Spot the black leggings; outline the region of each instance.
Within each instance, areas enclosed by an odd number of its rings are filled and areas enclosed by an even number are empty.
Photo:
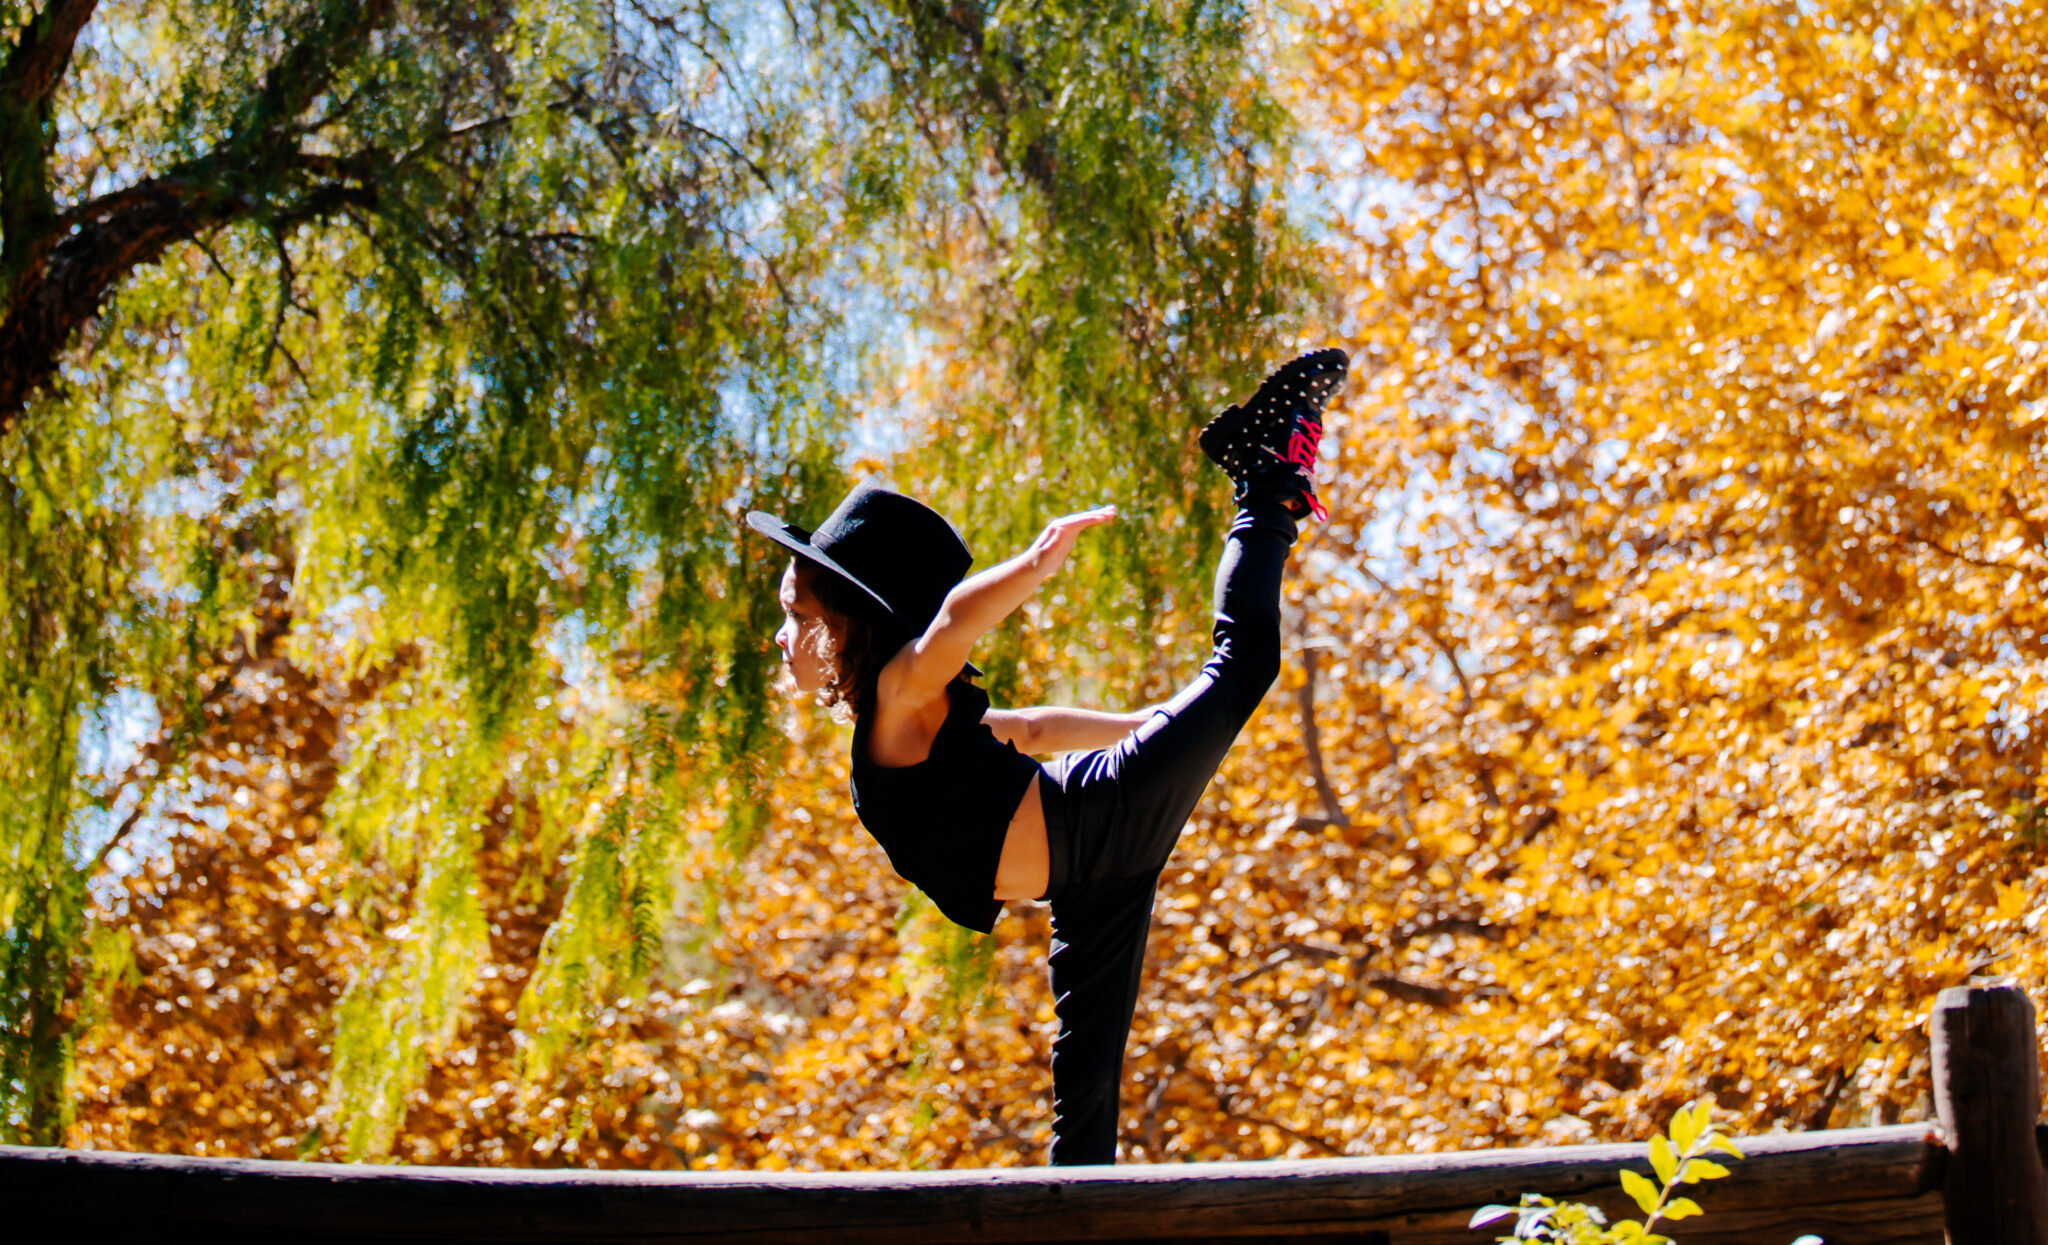
[[[1187,820],[1222,760],[1279,672],[1281,658],[1279,600],[1281,574],[1297,530],[1293,519],[1279,503],[1253,501],[1238,510],[1216,575],[1214,651],[1196,679],[1129,736],[1111,748],[1069,755],[1049,766],[1041,787],[1050,852],[1051,978],[1060,1028],[1052,1052],[1055,1116],[1051,1161],[1055,1166],[1114,1162],[1122,1062],[1139,986],[1156,883]]]

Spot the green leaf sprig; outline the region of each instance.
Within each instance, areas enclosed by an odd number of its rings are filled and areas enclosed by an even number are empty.
[[[1652,1138],[1648,1156],[1657,1181],[1625,1167],[1620,1173],[1621,1185],[1646,1215],[1643,1220],[1628,1219],[1609,1225],[1604,1214],[1594,1207],[1526,1193],[1518,1206],[1492,1205],[1479,1208],[1468,1225],[1477,1228],[1514,1215],[1517,1219],[1512,1234],[1496,1238],[1497,1242],[1546,1241],[1582,1245],[1671,1245],[1671,1239],[1651,1231],[1662,1220],[1679,1220],[1702,1214],[1701,1207],[1689,1197],[1674,1196],[1682,1185],[1724,1177],[1730,1170],[1707,1155],[1717,1152],[1741,1159],[1743,1153],[1711,1117],[1711,1102],[1704,1098],[1676,1112],[1667,1134]]]

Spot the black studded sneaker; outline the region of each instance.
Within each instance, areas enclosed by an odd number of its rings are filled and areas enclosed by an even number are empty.
[[[1204,428],[1198,441],[1203,451],[1231,477],[1240,503],[1253,495],[1278,495],[1295,517],[1327,518],[1327,511],[1314,492],[1313,473],[1322,432],[1322,411],[1328,399],[1347,375],[1348,355],[1333,347],[1298,356],[1267,376],[1253,397],[1241,406],[1229,406]]]

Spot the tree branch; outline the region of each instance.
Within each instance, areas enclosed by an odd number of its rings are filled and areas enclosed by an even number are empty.
[[[1355,569],[1380,588],[1445,658],[1458,682],[1461,698],[1460,717],[1470,714],[1474,700],[1469,679],[1454,649],[1436,628],[1419,620],[1402,599],[1401,594],[1382,577],[1361,562]]]
[[[1410,839],[1415,839],[1417,831],[1411,813],[1409,789],[1413,782],[1404,765],[1397,742],[1394,737],[1390,720],[1384,709],[1383,701],[1375,688],[1372,700],[1372,712],[1380,729],[1396,779],[1396,813]]]
[[[262,88],[243,105],[234,133],[254,135],[258,142],[274,143],[295,137],[294,128],[298,118],[328,86],[332,79],[337,49],[346,49],[345,55],[357,52],[393,14],[396,0],[365,0],[361,3],[324,5],[315,21],[266,74]]]
[[[1315,691],[1317,675],[1317,645],[1304,642],[1300,649],[1305,679],[1297,694],[1298,707],[1301,716],[1305,751],[1311,779],[1323,816],[1323,824],[1344,828],[1350,824],[1342,810],[1328,778],[1320,743],[1315,713]]]
[[[1906,542],[1930,548],[1952,559],[1981,569],[2023,574],[2036,574],[2040,573],[2016,565],[1969,554],[1948,546],[1935,539],[1907,529],[1896,534]]]
[[[1476,937],[1489,941],[1499,941],[1504,933],[1503,928],[1480,917],[1451,916],[1431,916],[1397,928],[1390,941],[1404,943],[1440,934]]]
[[[7,434],[33,394],[55,375],[63,349],[86,321],[95,315],[112,288],[137,268],[156,262],[168,247],[251,213],[257,204],[240,189],[267,174],[290,171],[297,162],[290,157],[267,164],[235,164],[210,155],[163,176],[119,190],[74,210],[68,233],[50,250],[39,275],[8,305],[0,330],[0,406],[0,436]],[[279,230],[335,214],[349,207],[376,209],[380,196],[366,175],[361,183],[316,183],[270,219]]]
[[[295,289],[296,271],[285,235],[285,226],[280,224],[273,227],[269,233],[280,264],[278,301],[269,340],[261,370],[267,373],[270,353],[280,353],[309,396],[312,390],[310,379],[283,339],[286,316],[290,310],[297,308],[309,315],[316,315],[298,302]]]
[[[51,0],[22,29],[0,75],[0,103],[37,109],[52,96],[66,68],[77,38],[96,7],[97,0]]]
[[[1371,949],[1356,951],[1344,945],[1292,941],[1277,948],[1259,963],[1230,977],[1227,984],[1237,990],[1291,960],[1300,959],[1322,964],[1345,958],[1362,967],[1375,954]],[[1361,974],[1354,978],[1359,984],[1375,988],[1397,998],[1438,1007],[1449,1007],[1462,997],[1452,988],[1413,981],[1393,974]],[[1498,926],[1468,917],[1451,916],[1426,919],[1393,932],[1388,938],[1385,950],[1435,933],[1452,933],[1496,940],[1502,935]]]
[[[1417,982],[1394,976],[1381,974],[1360,978],[1360,984],[1377,989],[1395,998],[1439,1008],[1449,1007],[1459,1001],[1459,995],[1449,988]]]
[[[0,438],[7,434],[33,394],[56,374],[61,352],[81,326],[96,313],[112,286],[138,267],[155,261],[169,245],[229,218],[237,209],[234,197],[213,186],[198,186],[173,178],[159,178],[128,190],[129,206],[109,218],[72,233],[47,251],[35,274],[25,275],[0,325]]]
[[[1008,168],[1002,148],[1020,107],[1006,87],[998,66],[1005,68],[1028,89],[1027,65],[1017,56],[997,57],[989,52],[984,9],[977,3],[945,3],[940,0],[916,0],[909,10],[943,32],[949,32],[957,53],[970,66],[974,89],[991,110],[999,140],[993,154]],[[1045,133],[1030,140],[1021,161],[1022,172],[1052,203],[1056,201],[1058,160]],[[913,32],[922,35],[913,16]],[[931,45],[938,41],[919,39]]]
[[[0,153],[0,226],[6,230],[0,297],[6,298],[0,332],[0,437],[6,437],[32,397],[56,375],[63,350],[117,284],[139,267],[155,262],[168,247],[238,218],[263,212],[274,229],[376,202],[373,174],[389,168],[389,160],[340,160],[299,151],[295,121],[333,78],[337,49],[356,50],[395,12],[395,0],[329,5],[272,68],[219,149],[59,215],[50,202],[43,170],[46,146],[22,147],[25,137],[43,142],[42,122],[23,132],[19,91],[61,71],[69,56],[55,52],[53,35],[68,29],[73,39],[93,6],[80,0],[54,0],[18,43],[0,80]],[[264,186],[278,179],[300,182],[281,208]]]
[[[1207,1089],[1217,1103],[1219,1111],[1225,1118],[1259,1127],[1267,1127],[1328,1157],[1343,1157],[1345,1153],[1342,1148],[1308,1132],[1238,1109],[1239,1092],[1225,1087],[1190,1066],[1183,1060],[1172,1068],[1171,1077],[1184,1077]]]
[[[1421,620],[1387,581],[1361,562],[1357,569],[1389,598],[1445,659],[1458,683],[1461,701],[1458,715],[1461,725],[1473,709],[1475,701],[1470,681],[1454,649],[1437,628]],[[1490,765],[1483,765],[1476,770],[1480,787],[1489,807],[1498,811],[1502,806]],[[1482,753],[1481,760],[1491,760]]]
[[[1296,941],[1285,944],[1267,956],[1264,961],[1229,978],[1228,985],[1236,990],[1292,959],[1300,958],[1322,963],[1335,959],[1350,958],[1354,953],[1344,947]]]

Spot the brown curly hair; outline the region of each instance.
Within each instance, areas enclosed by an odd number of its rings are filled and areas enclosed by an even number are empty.
[[[911,637],[894,620],[886,617],[867,595],[840,576],[800,556],[795,559],[798,583],[813,595],[827,615],[832,638],[830,650],[823,654],[832,667],[833,675],[819,694],[819,701],[841,717],[859,718],[872,710],[880,671]]]

